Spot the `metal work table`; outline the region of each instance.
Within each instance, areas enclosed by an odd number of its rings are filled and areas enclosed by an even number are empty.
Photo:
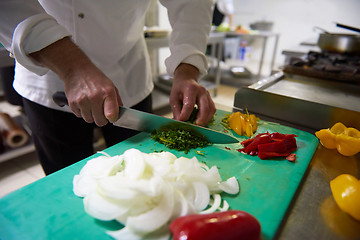
[[[250,112],[257,114],[261,119],[276,122],[313,133],[318,130],[331,127],[337,122],[341,122],[350,127],[360,128],[360,86],[340,83],[319,79],[315,79],[284,74],[280,72],[272,76],[247,87],[239,89],[235,96],[234,106],[242,109],[246,109]],[[330,150],[319,144],[300,185],[277,233],[276,239],[328,239],[360,239],[360,222],[341,211],[333,199],[329,182],[341,174],[350,174],[360,179],[360,153],[350,157],[345,157],[338,153],[336,149]]]
[[[264,62],[265,54],[268,43],[268,39],[273,37],[275,40],[274,44],[273,53],[271,57],[271,61],[270,68],[272,70],[274,66],[275,62],[276,53],[277,51],[279,38],[280,34],[278,33],[271,32],[265,31],[260,31],[260,32],[253,34],[247,34],[232,32],[226,32],[226,37],[239,37],[245,39],[262,39],[262,47],[261,54],[258,71],[257,75],[257,79],[260,80],[263,66]]]

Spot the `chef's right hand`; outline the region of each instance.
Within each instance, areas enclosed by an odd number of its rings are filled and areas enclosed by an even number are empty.
[[[67,97],[69,106],[75,115],[82,118],[89,123],[95,122],[99,126],[103,126],[110,122],[118,120],[119,108],[122,104],[122,102],[117,89],[109,78],[93,64],[89,58],[67,37],[60,40],[36,52],[30,54],[30,56],[43,66],[47,67],[53,71],[64,81],[65,93]]]
[[[82,69],[75,73],[75,75],[71,76],[64,81],[65,85],[65,93],[67,97],[70,108],[75,115],[82,118],[89,123],[95,122],[100,127],[105,125],[109,122],[115,122],[118,118],[119,108],[122,104],[118,91],[111,80],[106,77],[97,67],[89,65],[91,66],[83,66]]]

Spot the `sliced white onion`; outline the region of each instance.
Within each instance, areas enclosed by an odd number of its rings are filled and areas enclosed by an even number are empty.
[[[103,154],[104,156],[111,157],[109,154],[103,151],[98,151],[97,153]]]
[[[225,200],[223,200],[223,207],[219,207],[218,211],[219,210],[221,212],[227,211],[229,209],[229,205],[227,201]]]
[[[86,175],[82,176],[78,175],[75,175],[73,179],[73,191],[75,194],[76,195],[80,197],[84,197],[89,194],[95,190],[97,184],[97,180],[94,177]]]
[[[138,196],[138,192],[134,188],[128,187],[128,184],[133,182],[133,181],[126,177],[122,176],[111,176],[113,177],[104,178],[98,181],[97,188],[98,186],[97,191],[102,195],[109,198],[121,200],[131,200]]]
[[[229,194],[237,194],[239,191],[239,185],[236,178],[234,177],[232,177],[223,182],[219,182],[218,184],[220,189],[225,192]]]
[[[206,184],[202,182],[194,182],[192,183],[194,190],[195,195],[194,202],[194,206],[196,210],[196,211],[200,211],[204,209],[208,206],[210,199],[210,193],[208,188]]]
[[[168,187],[162,197],[161,201],[151,210],[143,214],[136,216],[131,216],[127,218],[126,225],[127,227],[135,232],[141,234],[139,235],[144,235],[150,232],[157,230],[169,221],[173,211],[174,203],[174,196],[172,188]]]
[[[123,160],[123,156],[117,156],[111,157],[103,156],[99,156],[99,157],[89,160],[84,167],[80,170],[80,175],[84,175],[83,174],[92,176],[96,178],[99,178],[112,175],[121,170],[121,165]]]
[[[105,156],[100,156],[96,158],[89,160],[86,164],[81,170],[79,175],[75,175],[73,181],[73,191],[76,195],[80,197],[84,197],[88,194],[95,190],[98,180],[105,177],[114,175],[114,174],[122,169],[123,156],[108,157],[107,155]]]
[[[226,211],[229,207],[228,203],[222,200],[219,193],[223,191],[233,195],[239,192],[239,186],[235,176],[223,182],[216,166],[209,167],[205,164],[200,162],[194,157],[190,159],[183,157],[178,158],[173,154],[169,152],[153,153],[147,154],[135,149],[128,149],[123,155],[111,157],[107,154],[93,159],[87,162],[78,175],[74,176],[73,183],[73,190],[76,195],[84,198],[85,211],[92,216],[101,220],[116,220],[126,226],[121,230],[108,232],[109,235],[116,239],[161,239],[164,235],[169,236],[168,224],[177,217],[195,213],[209,213],[217,211]]]
[[[189,201],[184,197],[183,193],[178,191],[175,197],[177,200],[175,204],[172,219],[175,219],[176,217],[183,216],[196,213],[196,211],[194,205],[191,201]]]
[[[215,212],[220,207],[221,203],[221,196],[218,194],[214,194],[212,195],[213,197],[213,204],[212,202],[211,207],[205,210],[200,212],[202,214],[206,214]]]
[[[90,215],[97,219],[106,221],[113,220],[118,216],[123,214],[128,211],[128,208],[122,206],[107,200],[101,196],[95,191],[90,194],[87,195],[84,199],[84,203],[85,211]]]
[[[124,153],[124,160],[125,164],[124,175],[130,178],[131,179],[136,180],[140,178],[143,174],[144,173],[146,164],[144,158],[143,153],[136,149],[130,149]]]

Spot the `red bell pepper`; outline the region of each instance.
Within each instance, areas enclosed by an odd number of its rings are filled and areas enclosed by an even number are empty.
[[[265,159],[277,157],[286,157],[290,155],[292,151],[296,150],[297,146],[295,137],[298,137],[294,134],[284,134],[276,132],[271,134],[267,132],[268,133],[263,133],[258,135],[252,139],[248,139],[242,142],[244,148],[237,150],[251,155],[258,155],[260,159]],[[295,154],[294,154],[290,160],[294,162]]]
[[[296,154],[291,154],[287,156],[286,159],[291,162],[295,161],[296,159]]]
[[[270,142],[270,135],[266,134],[260,134],[256,137],[245,147],[244,152],[248,154],[249,154],[253,151],[257,150],[258,145],[261,144]]]
[[[234,240],[260,240],[261,228],[260,224],[256,218],[247,212],[236,210],[230,210],[223,212],[217,212],[209,214],[196,214],[179,217],[172,221],[169,228],[172,234],[172,239],[175,240],[217,240],[221,239]]]

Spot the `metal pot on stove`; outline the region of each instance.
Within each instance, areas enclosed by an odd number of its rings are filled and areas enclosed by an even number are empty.
[[[333,33],[328,32],[325,30],[321,28],[317,27],[314,28],[321,30],[323,32],[319,34],[319,36],[317,44],[322,51],[334,52],[339,53],[360,53],[360,35],[358,34]]]

